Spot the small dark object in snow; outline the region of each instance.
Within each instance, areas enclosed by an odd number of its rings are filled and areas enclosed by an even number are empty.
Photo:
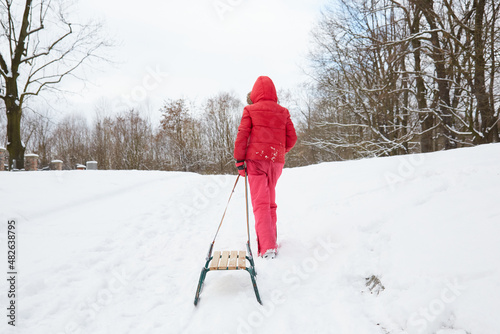
[[[369,289],[372,294],[375,293],[378,295],[381,291],[385,290],[385,288],[382,284],[380,280],[377,276],[373,275],[371,277],[367,278],[365,278],[366,282],[366,285]]]

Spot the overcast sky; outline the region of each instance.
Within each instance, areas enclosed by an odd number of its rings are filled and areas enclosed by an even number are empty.
[[[184,97],[201,101],[222,91],[235,92],[243,101],[258,75],[269,75],[278,88],[292,88],[306,79],[299,66],[305,64],[311,38],[310,33],[326,0],[185,0],[171,1],[149,0],[136,1],[126,0],[80,0],[81,16],[83,20],[91,17],[99,19],[104,23],[107,35],[111,36],[117,44],[109,53],[115,64],[101,64],[98,71],[88,76],[91,80],[83,90],[78,84],[67,82],[68,89],[79,91],[79,95],[68,98],[68,105],[60,104],[60,108],[93,113],[96,105],[106,104],[114,110],[130,106],[156,113],[165,99]]]

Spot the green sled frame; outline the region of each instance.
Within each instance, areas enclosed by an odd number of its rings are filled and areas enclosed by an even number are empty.
[[[195,306],[198,304],[206,275],[210,271],[233,270],[246,270],[250,275],[257,301],[262,305],[262,303],[256,282],[256,278],[257,274],[252,254],[249,243],[246,244],[247,252],[245,258],[248,262],[245,261],[245,266],[244,268],[238,265],[234,266],[231,268],[228,266],[214,268],[209,266],[214,256],[212,254],[214,243],[212,242],[210,246],[205,265],[202,269],[199,280],[194,301]],[[219,255],[221,253],[215,252]]]

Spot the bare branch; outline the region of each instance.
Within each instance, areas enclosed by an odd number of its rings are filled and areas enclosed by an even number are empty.
[[[28,35],[27,32],[29,25],[29,18],[31,10],[31,6],[32,0],[26,0],[26,2],[23,16],[22,21],[21,29],[19,33],[19,40],[17,41],[14,53],[12,60],[12,71],[14,75],[17,74],[19,66],[21,63],[21,58],[25,51],[26,50],[25,41]]]
[[[51,45],[47,47],[45,51],[38,53],[26,58],[21,60],[21,63],[26,63],[32,61],[32,60],[40,57],[49,55],[52,50],[61,42],[74,32],[71,26],[71,23],[67,23],[68,28],[69,28],[68,32],[63,35],[52,43]],[[43,29],[43,25],[42,27],[38,29],[39,30]],[[35,32],[38,30],[34,30],[33,32]]]
[[[9,73],[8,67],[1,53],[0,56],[0,76],[1,74],[4,78],[5,79]]]
[[[90,58],[95,56],[94,52],[101,47],[101,43],[92,49],[87,52],[85,56],[81,57],[79,61],[74,64],[61,73],[51,75],[47,75],[40,78],[34,78],[36,74],[53,64],[58,63],[71,53],[73,50],[72,48],[60,56],[45,64],[32,73],[29,77],[25,84],[23,92],[21,95],[21,101],[23,101],[25,97],[30,96],[35,96],[39,94],[45,87],[57,84],[61,82],[63,78],[73,72],[83,64]],[[33,92],[28,91],[29,87],[34,83],[38,83],[39,85],[37,89]]]

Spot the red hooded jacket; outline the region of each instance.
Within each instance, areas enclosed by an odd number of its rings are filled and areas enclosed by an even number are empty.
[[[237,160],[268,160],[274,162],[285,163],[285,155],[295,144],[297,140],[295,129],[290,117],[289,111],[277,103],[277,96],[275,87],[271,79],[266,76],[260,76],[256,81],[250,95],[253,104],[245,107],[235,143],[234,158]]]

